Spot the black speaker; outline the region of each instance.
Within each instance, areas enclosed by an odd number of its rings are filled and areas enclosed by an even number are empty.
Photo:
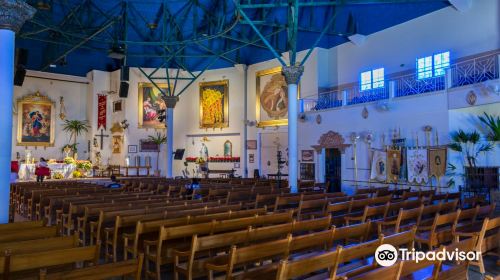
[[[128,97],[129,83],[125,81],[121,81],[120,84],[119,93],[119,97],[123,98],[127,98]]]
[[[14,78],[14,85],[17,86],[21,86],[23,85],[26,73],[26,70],[23,65],[18,65],[16,68]]]
[[[123,81],[127,81],[128,83],[129,79],[129,67],[127,66],[122,66],[121,69],[121,80]]]
[[[22,86],[25,78],[26,72],[26,68],[28,56],[28,49],[19,48],[17,49],[16,50],[15,62],[14,79],[14,85],[18,86]]]

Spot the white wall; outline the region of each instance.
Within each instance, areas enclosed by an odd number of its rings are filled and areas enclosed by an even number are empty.
[[[500,2],[496,0],[482,0],[480,1],[473,1],[470,9],[464,12],[459,12],[451,6],[367,36],[365,43],[361,47],[348,42],[330,50],[330,56],[329,65],[337,65],[332,68],[337,69],[336,76],[332,75],[331,85],[357,82],[362,71],[385,66],[385,73],[387,74],[414,69],[416,58],[450,50],[452,62],[457,58],[463,57],[500,48]]]
[[[21,159],[25,159],[25,148],[30,150],[37,161],[41,157],[48,159],[62,159],[64,156],[60,149],[70,142],[69,135],[62,130],[63,121],[59,118],[60,108],[59,100],[62,95],[64,97],[66,112],[66,119],[73,120],[82,120],[86,119],[86,97],[88,85],[87,80],[83,78],[64,75],[45,73],[33,71],[28,71],[22,87],[15,86],[14,91],[14,106],[17,106],[17,100],[27,95],[32,94],[38,91],[43,95],[48,96],[51,100],[55,102],[56,117],[55,124],[55,141],[53,147],[33,147],[17,146],[17,114],[13,117],[12,150],[12,159],[16,160],[16,153],[19,152]],[[88,159],[86,134],[77,138],[79,159]]]

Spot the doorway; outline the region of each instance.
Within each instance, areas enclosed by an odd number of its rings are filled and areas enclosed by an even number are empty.
[[[330,182],[329,192],[341,192],[341,153],[339,149],[335,148],[329,148],[325,150],[325,182]]]

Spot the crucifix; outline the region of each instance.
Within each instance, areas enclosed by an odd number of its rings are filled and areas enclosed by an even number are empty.
[[[104,149],[103,148],[103,141],[104,137],[109,137],[109,135],[104,135],[103,133],[103,129],[101,129],[101,134],[98,134],[95,136],[100,137],[100,150]]]

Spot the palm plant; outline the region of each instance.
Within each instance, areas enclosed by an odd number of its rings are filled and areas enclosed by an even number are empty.
[[[481,122],[489,128],[489,133],[487,136],[488,140],[493,142],[500,141],[500,118],[498,115],[495,119],[495,117],[484,112],[484,116],[485,117],[481,116],[478,117]]]
[[[156,133],[158,134],[148,136],[149,140],[159,146],[158,147],[156,162],[156,169],[158,172],[159,174],[159,160],[161,148],[161,145],[165,144],[167,142],[167,138],[166,135],[159,132]]]
[[[73,145],[71,145],[74,153],[76,152],[77,138],[79,136],[84,132],[88,132],[88,130],[90,127],[87,120],[79,121],[81,120],[65,120],[64,123],[63,127],[63,131],[71,133],[70,134],[70,142],[72,138],[73,140]]]
[[[493,146],[489,143],[483,144],[479,143],[480,139],[480,134],[476,131],[469,132],[465,132],[461,130],[456,131],[451,134],[451,138],[452,142],[448,146],[451,150],[462,153],[467,161],[469,167],[476,167],[476,160],[481,152],[487,152],[492,150]]]

